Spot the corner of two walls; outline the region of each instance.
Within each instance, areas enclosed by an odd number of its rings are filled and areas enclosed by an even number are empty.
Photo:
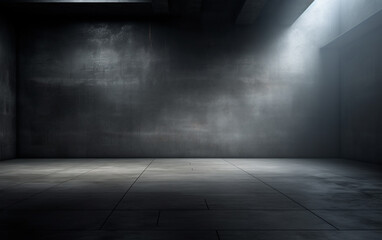
[[[16,60],[15,37],[15,32],[11,23],[2,17],[0,19],[0,160],[11,159],[16,157]]]

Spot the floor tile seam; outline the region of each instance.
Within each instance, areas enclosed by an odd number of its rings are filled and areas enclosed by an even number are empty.
[[[204,198],[204,201],[208,211],[209,209],[210,211],[209,203],[208,205],[207,198]]]
[[[95,230],[87,230],[74,229],[70,230],[55,230],[51,232],[58,232],[56,231],[63,232],[122,232],[120,233],[129,232],[140,232],[140,230],[115,230],[111,229]],[[175,230],[177,229],[172,230],[160,229],[157,228],[150,230],[144,232],[195,232],[215,232],[215,230],[205,230],[201,229],[189,230],[185,230],[179,229],[181,230]]]
[[[218,230],[216,228],[215,232],[216,232],[217,239],[220,240],[221,238]]]
[[[346,229],[340,230],[319,228],[315,229],[299,228],[291,228],[287,229],[277,228],[256,229],[252,228],[217,228],[183,229],[176,229],[161,227],[150,228],[146,227],[138,228],[140,227],[132,228],[116,228],[104,229],[100,230],[96,228],[90,227],[85,229],[73,228],[48,228],[42,229],[50,234],[55,233],[72,233],[105,232],[117,233],[140,232],[185,232],[189,233],[200,232],[213,232],[217,231],[222,232],[280,232],[333,232],[337,233],[342,232],[377,232],[382,233],[382,229]]]
[[[265,229],[261,230],[245,229],[235,230],[237,229],[218,229],[220,230],[212,229],[195,229],[191,230],[183,229],[175,229],[167,230],[169,229],[154,228],[156,229],[144,230],[144,232],[216,232],[214,231],[225,232],[227,231],[232,232],[240,231],[247,232],[268,232],[266,231],[275,232],[334,232],[336,233],[341,232],[345,233],[346,232],[378,232],[382,234],[382,230],[359,229],[346,229],[342,230],[326,229],[322,230],[312,229],[297,229],[299,230],[291,229],[281,229],[271,230]],[[97,230],[99,229],[93,230],[70,229],[66,230],[47,230],[48,234],[60,232],[63,233],[70,233],[74,232],[85,233],[92,232],[96,233],[99,232],[126,233],[133,232],[131,233],[140,232],[143,230],[119,230],[109,229]]]
[[[33,198],[47,191],[60,185],[69,181],[73,180],[76,177],[72,177],[74,178],[71,178],[62,182],[56,184],[48,188],[34,194],[32,194],[26,198],[22,199],[19,201],[17,201],[4,208],[5,210],[9,210],[9,209],[17,204],[21,203],[25,201]],[[88,173],[88,172],[92,170],[90,170],[86,172],[79,175],[77,176]]]
[[[378,208],[374,209],[376,208],[364,209],[354,209],[350,208],[344,209],[325,209],[313,208],[309,208],[310,210],[315,211],[330,211],[334,212],[339,211],[347,211],[351,212],[349,211],[366,212],[382,212],[382,208]]]
[[[277,211],[307,211],[307,210],[299,208],[291,209],[281,209],[273,208],[267,209],[239,208],[224,208],[226,209],[211,208],[209,205],[207,210],[205,207],[201,208],[119,208],[115,210],[122,211],[132,211],[137,210],[135,211],[144,210],[151,210],[170,211],[219,211],[268,211],[272,212]]]
[[[343,232],[341,233],[352,232],[378,232],[382,234],[382,229],[338,229],[340,230],[332,229],[238,229],[240,230],[234,229],[218,229],[219,232],[226,232],[224,231],[233,232],[239,231],[248,232],[327,232],[338,233]],[[185,230],[180,230],[183,231]]]
[[[28,183],[31,181],[21,181],[23,182],[10,186],[0,190],[0,194],[3,191],[8,189],[12,187],[18,186],[22,184]],[[61,171],[64,171],[72,167],[68,167],[68,168],[61,169],[51,173],[44,175],[42,176],[44,177],[57,173]],[[37,178],[33,178],[33,180],[36,180],[40,178],[41,177],[35,177]]]
[[[305,206],[300,203],[286,194],[275,188],[257,177],[241,168],[225,159],[222,159],[225,161],[233,166],[234,166],[251,176],[258,180],[267,186],[283,195],[289,199],[302,207],[308,211],[313,215],[325,222],[332,227],[337,230],[339,230],[339,228],[338,228],[334,225],[322,217],[317,214],[313,212]]]
[[[214,230],[223,231],[250,231],[269,232],[273,232],[277,231],[284,232],[311,232],[318,231],[316,232],[326,231],[337,232],[346,231],[350,231],[346,229],[344,230],[338,230],[331,228],[225,228],[221,228],[214,226],[210,227],[198,228],[183,228],[175,227],[173,228],[164,226],[160,227],[161,226],[156,226],[152,227],[146,227],[118,228],[118,227],[106,229],[106,228],[101,231],[169,231],[188,232],[193,231],[191,232],[198,231],[216,231]],[[354,229],[351,231],[382,231],[382,229]]]
[[[160,209],[161,210],[167,212],[173,212],[180,211],[191,212],[195,211],[200,212],[246,212],[311,212],[306,209],[298,208],[300,209],[213,209],[209,208],[211,209]],[[140,211],[138,210],[132,210],[124,209],[126,210],[121,209],[117,209],[117,211]],[[154,210],[158,210],[158,209],[154,209]]]
[[[84,175],[98,168],[99,167],[95,167],[95,168],[89,170],[85,172],[81,173],[78,175],[74,176],[69,179],[59,183],[53,187],[56,187],[69,181],[76,180],[74,179],[80,176]]]
[[[118,207],[119,205],[122,201],[133,186],[143,174],[149,167],[154,161],[155,159],[153,158],[134,181],[125,192],[118,202],[116,204],[112,210],[111,210],[109,214],[103,222],[99,227],[99,230],[102,230],[109,219],[114,212]]]
[[[159,209],[158,214],[156,222],[156,226],[159,227],[159,222],[161,213],[161,209],[160,211]]]
[[[156,211],[167,212],[196,212],[194,211],[203,212],[261,212],[310,212],[304,209],[210,209],[201,208],[197,209],[174,209],[156,208],[148,209],[115,209],[116,212],[152,212]],[[95,212],[110,211],[110,209],[102,209],[98,208],[90,209],[72,209],[67,208],[63,209],[54,209],[54,212]],[[47,212],[52,212],[53,209],[39,209],[38,210],[32,209],[7,209],[7,212],[38,212],[42,213]],[[325,209],[321,210],[316,210],[316,209],[312,211],[345,212],[375,212],[376,210],[356,210],[352,209],[338,210],[329,210]],[[377,210],[378,211],[382,211],[382,210]]]
[[[7,212],[20,213],[53,213],[51,212],[60,213],[64,213],[62,212],[71,213],[75,213],[92,212],[107,212],[111,210],[109,209],[61,209],[53,210],[53,211],[50,209],[32,210],[26,209],[9,209],[11,210],[7,210]]]

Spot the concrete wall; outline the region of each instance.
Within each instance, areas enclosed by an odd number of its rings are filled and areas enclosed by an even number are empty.
[[[381,71],[382,49],[381,38],[382,32],[380,27],[371,31],[367,34],[352,41],[343,48],[341,52],[341,155],[342,157],[371,162],[381,163],[382,149],[382,111],[381,107],[382,97],[381,91],[382,87],[380,80],[382,76]],[[341,26],[342,32],[349,31],[351,32],[353,27],[358,25],[371,16],[381,11],[382,7],[382,1],[352,0],[348,1],[342,0],[341,15]]]
[[[355,26],[361,23],[372,15],[376,13],[382,9],[382,0],[341,0],[341,10],[339,15],[341,20],[341,34],[350,30]]]
[[[339,153],[339,118],[338,83],[328,78],[323,78],[320,47],[339,33],[338,25],[333,25],[333,19],[338,17],[338,9],[325,0],[313,4],[303,16],[289,29],[276,29],[265,26],[255,31],[245,28],[238,28],[223,32],[181,27],[169,23],[155,24],[140,22],[74,22],[42,24],[32,24],[21,30],[19,97],[19,125],[18,144],[20,157],[130,157],[134,156],[177,157],[337,157]]]
[[[0,18],[0,160],[14,158],[16,157],[16,74],[16,59],[14,43],[14,31],[10,25],[4,19]]]
[[[382,155],[382,81],[382,28],[381,25],[361,37],[354,39],[342,49],[341,54],[341,149],[341,155],[346,158],[378,163],[381,163]],[[359,6],[354,6],[353,14],[347,13],[341,17],[350,23],[357,22],[361,19],[363,19],[375,12],[382,9],[382,1],[362,1],[358,1]]]

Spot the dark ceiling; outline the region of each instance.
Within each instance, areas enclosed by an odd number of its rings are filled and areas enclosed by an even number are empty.
[[[160,19],[174,19],[180,21],[198,24],[225,25],[233,25],[235,24],[248,25],[256,23],[258,20],[266,18],[271,19],[276,24],[289,25],[295,21],[301,14],[314,0],[0,0],[0,6],[3,11],[19,19],[31,19],[51,17],[80,18],[100,18],[98,17],[119,18]]]

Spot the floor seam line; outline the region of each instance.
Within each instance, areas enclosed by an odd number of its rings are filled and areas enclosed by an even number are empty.
[[[210,210],[209,206],[207,202],[207,199],[204,199],[207,209],[208,210]]]
[[[97,167],[95,168],[80,174],[74,177],[59,183],[55,184],[55,185],[41,191],[31,195],[28,197],[19,201],[17,201],[10,205],[4,208],[4,210],[11,210],[10,208],[18,204],[31,199],[32,198],[41,194],[64,183],[65,183],[74,179],[77,177],[87,173],[93,170],[99,168]],[[59,172],[64,170],[59,170],[59,171],[46,175],[46,176]],[[66,170],[71,168],[66,168],[68,169],[63,169]]]
[[[218,230],[216,230],[217,239],[220,240],[220,236]]]
[[[13,187],[16,187],[23,184],[30,182],[31,181],[23,181],[21,182],[16,184],[5,188],[3,190],[2,188],[0,192],[8,190]],[[72,167],[68,167],[68,168],[61,169],[53,172],[51,173],[45,174],[43,177],[49,176],[53,174],[58,173],[58,172],[67,170],[71,168]],[[36,178],[32,180],[37,180],[40,178],[36,177]],[[60,184],[59,182],[57,185]]]
[[[287,198],[305,209],[318,218],[322,220],[331,226],[336,230],[339,231],[340,229],[335,226],[328,221],[312,211],[312,210],[309,209],[295,200],[284,193],[265,182],[259,178],[241,168],[232,163],[225,159],[222,159],[225,161],[235,167],[246,173],[267,186],[281,194]]]
[[[144,169],[134,181],[127,190],[121,198],[116,204],[104,221],[101,226],[100,226],[98,230],[102,230],[106,223],[117,208],[118,206],[122,201],[133,186],[143,174],[149,167],[154,161],[156,159],[152,159],[151,161]]]
[[[156,225],[158,228],[159,224],[160,217],[161,213],[161,209],[160,211],[159,209],[158,214]]]

